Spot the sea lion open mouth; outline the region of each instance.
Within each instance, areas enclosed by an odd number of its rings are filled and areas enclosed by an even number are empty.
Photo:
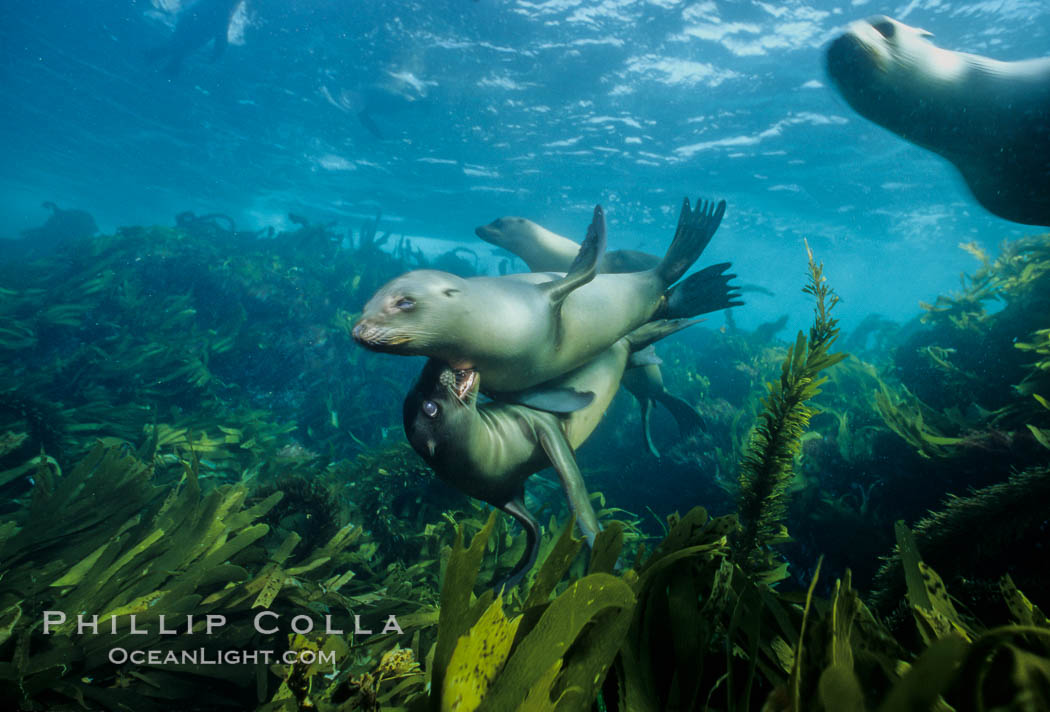
[[[440,382],[452,392],[461,403],[468,404],[468,396],[475,394],[479,381],[479,375],[477,371],[473,369],[458,369],[448,368],[440,375]]]

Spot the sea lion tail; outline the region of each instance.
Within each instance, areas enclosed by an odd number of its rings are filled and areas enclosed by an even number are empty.
[[[667,291],[666,308],[657,316],[668,319],[692,318],[698,315],[745,304],[740,298],[738,285],[730,285],[729,281],[735,278],[736,274],[723,274],[732,264],[727,262],[713,265],[691,275]]]
[[[588,229],[587,235],[567,273],[563,278],[541,285],[541,289],[546,290],[552,303],[558,305],[574,290],[592,281],[598,272],[598,265],[604,253],[606,245],[606,225],[602,207],[598,204],[594,210],[592,221]]]
[[[654,270],[665,285],[670,285],[679,280],[700,256],[718,228],[726,210],[726,204],[724,200],[715,203],[698,199],[695,210],[690,209],[689,199],[685,197],[674,237],[664,257]]]

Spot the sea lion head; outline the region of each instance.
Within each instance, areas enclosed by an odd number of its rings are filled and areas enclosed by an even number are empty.
[[[403,418],[404,428],[409,441],[416,452],[428,462],[440,461],[455,456],[455,452],[465,445],[472,423],[477,415],[477,397],[480,384],[480,377],[477,371],[452,369],[445,362],[430,358],[403,403]]]
[[[449,330],[466,317],[467,306],[462,298],[467,284],[464,279],[450,273],[433,270],[416,270],[401,275],[380,288],[366,304],[352,331],[353,338],[360,344],[372,350],[407,355],[436,355],[449,336]]]
[[[475,229],[475,234],[481,239],[489,243],[505,249],[511,249],[517,242],[520,235],[532,232],[538,225],[525,218],[509,216],[499,218],[486,225],[480,226]]]
[[[956,81],[966,66],[966,55],[938,48],[927,39],[932,33],[905,24],[887,16],[877,16],[851,23],[843,34],[833,41],[826,52],[826,69],[830,78],[847,102],[861,115],[912,140],[922,140],[915,133],[922,130],[923,122],[931,122],[934,118],[918,112],[951,110],[955,103],[941,101],[938,95],[959,93]]]

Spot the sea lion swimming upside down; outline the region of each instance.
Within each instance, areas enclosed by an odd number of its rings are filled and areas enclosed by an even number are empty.
[[[509,216],[499,218],[486,225],[476,227],[475,234],[483,240],[519,256],[533,272],[549,271],[562,272],[568,269],[581,246],[574,241],[551,231],[526,218]],[[666,390],[658,360],[654,353],[648,364],[628,370],[624,375],[621,385],[635,397],[641,408],[642,436],[649,450],[656,458],[660,456],[651,434],[651,415],[653,403],[661,402],[675,418],[681,437],[688,437],[703,427],[703,420],[694,407]],[[605,253],[600,271],[604,273],[619,273],[649,270],[660,262],[658,257],[639,251],[619,250]],[[707,270],[713,281],[709,285],[715,295],[724,295],[726,300],[710,299],[710,309],[697,310],[692,316],[717,309],[742,305],[736,294],[730,293],[727,284],[735,275],[720,274],[729,267],[729,263],[723,263]]]
[[[411,271],[389,282],[368,301],[352,332],[356,341],[373,350],[408,355],[424,355],[438,359],[458,370],[475,369],[483,375],[487,393],[522,391],[555,378],[585,364],[622,337],[656,316],[670,318],[688,316],[693,308],[690,298],[692,277],[671,289],[706,247],[724,215],[725,204],[698,203],[695,212],[685,200],[676,233],[664,258],[650,271],[596,276],[597,265],[605,245],[605,220],[600,206],[596,207],[588,235],[573,266],[566,275],[528,274],[463,279],[447,273],[428,270]]]
[[[492,401],[479,405],[477,401],[481,377],[477,371],[457,371],[434,359],[428,361],[419,378],[405,400],[403,410],[405,432],[413,447],[443,480],[471,496],[492,504],[521,522],[527,534],[526,554],[510,574],[509,586],[518,583],[535,561],[540,527],[524,505],[524,482],[532,475],[550,466],[556,470],[571,508],[590,546],[600,528],[573,452],[592,434],[617,390],[631,353],[694,322],[655,321],[643,326],[618,341],[587,364],[548,384],[549,388],[589,394],[589,404],[570,413],[555,414],[522,405]]]

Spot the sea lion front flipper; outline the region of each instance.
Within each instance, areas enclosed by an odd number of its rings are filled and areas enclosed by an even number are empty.
[[[595,394],[591,391],[580,391],[570,388],[561,387],[549,388],[540,387],[516,392],[492,394],[494,400],[522,405],[538,410],[558,414],[568,414],[585,408],[594,400]]]
[[[513,588],[519,584],[534,564],[538,555],[539,526],[536,520],[526,508],[524,504],[524,490],[498,508],[511,516],[521,524],[526,533],[526,553],[514,568],[505,580],[495,587],[498,589]]]
[[[592,221],[588,229],[586,238],[582,244],[578,253],[569,270],[563,278],[540,285],[546,291],[553,305],[558,306],[572,291],[592,281],[598,272],[598,265],[604,253],[606,245],[606,224],[601,206],[597,205],[594,210]]]
[[[654,345],[650,345],[631,353],[628,358],[627,368],[635,368],[649,366],[659,366],[663,364],[662,360],[656,353]]]
[[[594,541],[600,528],[584,482],[573,452],[560,429],[544,422],[536,427],[540,442],[552,465],[558,474],[571,509],[576,516],[576,520],[587,540],[589,546],[593,547]]]

